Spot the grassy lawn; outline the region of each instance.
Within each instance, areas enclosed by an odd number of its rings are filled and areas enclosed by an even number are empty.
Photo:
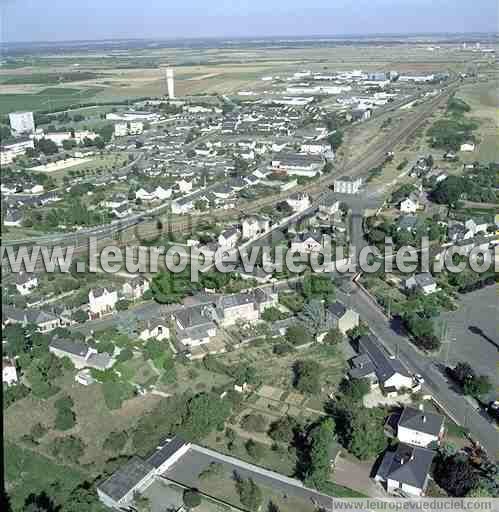
[[[32,493],[37,494],[45,491],[57,502],[62,502],[76,486],[84,480],[87,475],[80,469],[59,464],[47,457],[33,451],[24,448],[7,440],[4,445],[4,458],[5,478],[7,490],[11,499],[11,503],[13,511],[24,511],[24,500]]]
[[[124,402],[121,408],[116,410],[109,410],[105,403],[102,391],[102,385],[97,383],[87,387],[75,383],[72,372],[58,379],[56,383],[61,388],[61,392],[47,400],[38,400],[28,397],[17,402],[5,411],[4,423],[6,440],[20,443],[20,438],[29,432],[33,425],[39,422],[46,426],[49,430],[48,434],[43,438],[36,450],[45,455],[50,455],[52,442],[57,436],[70,434],[80,437],[86,446],[85,452],[80,461],[82,465],[88,465],[88,469],[94,474],[98,474],[106,460],[118,454],[109,453],[102,449],[103,442],[111,432],[126,430],[131,430],[140,417],[154,407],[161,398],[153,395],[138,396]],[[53,429],[55,414],[53,403],[64,394],[70,395],[74,402],[73,409],[76,415],[76,426],[72,429],[63,433]]]

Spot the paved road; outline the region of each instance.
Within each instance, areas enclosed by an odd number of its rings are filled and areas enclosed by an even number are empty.
[[[492,458],[496,458],[499,450],[499,435],[494,426],[478,412],[474,408],[452,385],[434,364],[434,359],[417,350],[411,343],[403,332],[400,332],[397,326],[390,323],[378,307],[374,304],[372,299],[361,289],[356,286],[350,297],[338,290],[337,295],[340,300],[350,304],[391,352],[398,355],[400,359],[412,372],[421,374],[425,380],[425,384],[429,391],[446,410],[452,418],[469,429],[474,439],[478,440]]]

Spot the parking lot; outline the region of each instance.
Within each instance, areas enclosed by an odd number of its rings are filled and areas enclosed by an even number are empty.
[[[498,326],[497,322],[498,314],[498,299],[496,286],[490,286],[481,290],[461,296],[460,301],[460,307],[457,311],[443,314],[442,318],[447,324],[448,332],[447,341],[438,357],[440,361],[450,366],[454,366],[458,362],[462,361],[467,362],[473,367],[478,374],[488,375],[495,387],[499,385],[498,370],[497,366],[499,346]],[[489,399],[493,399],[496,394],[495,391]]]

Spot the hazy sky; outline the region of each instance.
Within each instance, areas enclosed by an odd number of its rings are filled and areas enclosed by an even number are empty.
[[[1,36],[2,41],[44,41],[116,38],[154,38],[261,36],[276,35],[319,35],[436,32],[497,32],[498,16],[498,0],[238,0],[1,0]]]

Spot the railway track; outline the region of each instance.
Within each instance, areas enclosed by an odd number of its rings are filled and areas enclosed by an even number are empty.
[[[412,136],[426,121],[429,116],[440,107],[458,87],[452,84],[443,92],[425,104],[420,110],[402,126],[392,129],[385,139],[374,151],[368,147],[355,159],[346,163],[341,170],[337,170],[323,176],[311,183],[293,188],[293,192],[305,192],[311,195],[315,203],[339,175],[353,176],[365,176],[371,168],[381,165],[385,161],[387,152],[392,151],[400,144]],[[187,215],[182,219],[171,221],[167,219],[161,220],[162,225],[160,231],[154,222],[154,226],[148,226],[148,221],[138,221],[134,224],[115,229],[107,235],[103,233],[99,240],[99,244],[112,243],[120,245],[126,245],[125,238],[132,236],[138,241],[155,237],[159,231],[164,233],[185,233],[202,224],[234,216],[239,216],[255,213],[267,206],[274,206],[289,196],[288,192],[267,197],[254,202],[242,202],[240,207],[228,210],[217,209],[199,214]],[[81,235],[62,243],[58,240],[41,242],[21,241],[30,246],[42,245],[47,246],[58,244],[64,246],[73,246],[75,256],[87,253],[88,247],[88,237]],[[84,238],[83,242],[79,242],[77,238]]]

